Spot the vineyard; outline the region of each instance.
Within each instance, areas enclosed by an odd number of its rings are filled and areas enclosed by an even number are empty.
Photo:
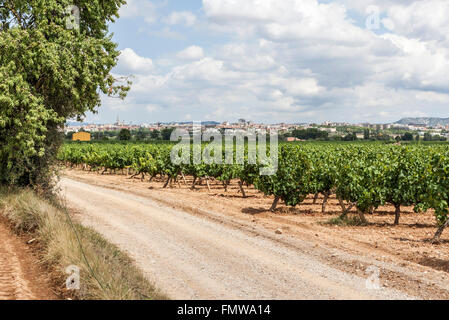
[[[150,144],[94,144],[65,144],[58,156],[59,161],[70,167],[78,167],[101,174],[110,173],[120,173],[151,180],[157,177],[165,181],[164,188],[188,183],[186,177],[193,177],[190,188],[195,189],[196,185],[204,183],[209,187],[210,181],[220,181],[225,191],[233,181],[238,184],[242,197],[246,197],[245,188],[253,187],[268,196],[273,196],[273,203],[270,210],[275,211],[279,201],[293,207],[301,204],[308,195],[313,194],[316,201],[319,194],[325,195],[321,209],[325,212],[328,199],[333,193],[337,197],[341,210],[341,219],[345,219],[350,213],[355,213],[362,224],[368,223],[366,216],[381,206],[389,204],[395,207],[395,225],[400,223],[401,206],[413,206],[417,214],[433,209],[438,227],[435,237],[436,241],[449,223],[448,215],[449,191],[449,147],[445,145],[415,145],[405,146],[381,144],[283,144],[279,145],[279,160],[278,169],[275,175],[267,176],[259,175],[260,163],[251,164],[245,156],[245,164],[173,164],[170,157],[173,144],[168,143]]]

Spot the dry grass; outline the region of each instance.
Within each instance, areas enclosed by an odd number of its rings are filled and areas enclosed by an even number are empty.
[[[15,231],[19,233],[31,233],[39,242],[42,249],[41,257],[43,262],[54,270],[60,275],[61,285],[65,285],[65,270],[68,266],[75,265],[80,269],[81,286],[80,290],[75,291],[75,297],[81,299],[106,300],[130,300],[153,299],[167,299],[146,280],[142,274],[134,265],[131,259],[93,230],[71,222],[65,209],[57,203],[40,198],[32,190],[12,190],[0,189],[0,211],[11,223]]]

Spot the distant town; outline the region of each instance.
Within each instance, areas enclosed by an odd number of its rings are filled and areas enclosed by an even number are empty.
[[[270,131],[276,130],[282,139],[286,141],[325,140],[343,140],[347,141],[362,140],[403,140],[446,141],[449,137],[449,119],[433,118],[406,118],[394,123],[382,124],[361,123],[356,124],[326,121],[319,124],[315,123],[303,123],[289,124],[285,123],[271,124],[262,124],[240,119],[234,123],[209,121],[200,123],[202,130],[213,129],[221,131],[249,129]],[[67,139],[72,140],[73,134],[81,132],[89,132],[92,140],[169,140],[171,132],[177,128],[192,130],[192,122],[155,123],[151,124],[128,124],[118,118],[114,124],[91,124],[69,123],[63,129]]]

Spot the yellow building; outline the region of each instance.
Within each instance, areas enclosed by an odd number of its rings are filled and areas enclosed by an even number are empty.
[[[76,132],[78,133],[74,133],[73,136],[72,140],[75,141],[91,141],[91,134],[88,132]]]

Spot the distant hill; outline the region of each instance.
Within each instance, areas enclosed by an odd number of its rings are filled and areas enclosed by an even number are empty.
[[[410,125],[414,124],[416,125],[435,126],[442,125],[444,126],[449,125],[449,118],[445,118],[425,117],[421,117],[417,118],[404,118],[396,122],[396,124]]]

